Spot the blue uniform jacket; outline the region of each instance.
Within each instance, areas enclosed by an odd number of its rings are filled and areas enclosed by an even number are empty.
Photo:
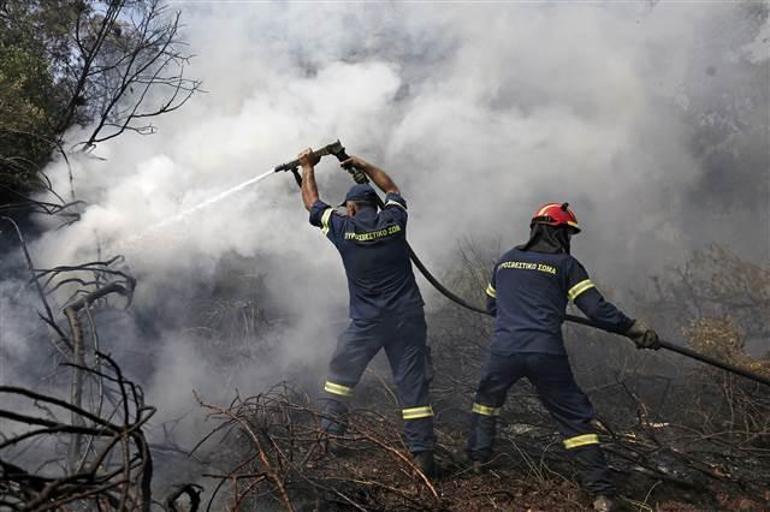
[[[563,253],[554,254],[520,250],[515,247],[503,255],[494,268],[491,281],[486,290],[488,298],[487,307],[490,313],[496,316],[495,331],[490,349],[494,353],[507,356],[519,352],[532,352],[565,355],[561,326],[564,320],[568,301],[572,300],[587,317],[616,332],[625,332],[633,321],[605,299],[591,281],[584,267],[571,255]]]
[[[349,308],[350,318],[358,320],[373,320],[389,316],[407,313],[421,313],[424,304],[413,274],[406,238],[407,213],[405,200],[398,194],[387,194],[384,209],[378,212],[375,208],[364,208],[353,217],[339,214],[334,208],[321,201],[317,201],[310,210],[310,223],[318,227],[335,246],[341,255],[348,282],[350,301]]]

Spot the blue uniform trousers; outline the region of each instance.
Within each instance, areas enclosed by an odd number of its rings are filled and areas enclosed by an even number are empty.
[[[424,316],[421,312],[389,317],[371,321],[353,320],[339,338],[337,347],[330,363],[328,377],[324,387],[326,394],[322,427],[327,432],[344,433],[348,408],[347,402],[367,365],[380,349],[384,348],[391,367],[404,420],[404,433],[410,452],[416,453],[433,449],[435,441],[433,430],[433,412],[429,402],[429,389],[426,338],[426,325]]]
[[[484,367],[473,407],[472,424],[467,446],[470,458],[483,462],[490,458],[496,432],[496,421],[508,391],[520,378],[525,377],[533,384],[541,401],[557,424],[558,428],[564,439],[564,446],[577,460],[581,467],[581,478],[584,486],[590,493],[610,495],[614,494],[614,487],[609,477],[609,471],[604,455],[599,446],[599,440],[590,423],[594,415],[591,403],[576,383],[566,356],[540,353],[517,353],[507,356],[491,353]]]

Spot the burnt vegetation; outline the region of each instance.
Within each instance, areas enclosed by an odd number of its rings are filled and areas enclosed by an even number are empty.
[[[575,467],[568,461],[552,422],[527,383],[519,383],[509,396],[502,415],[496,455],[481,476],[470,471],[463,454],[470,405],[491,323],[487,318],[449,305],[429,315],[435,372],[432,391],[439,441],[437,455],[444,472],[438,479],[428,479],[414,465],[400,436],[395,396],[385,365],[371,367],[356,391],[355,408],[347,435],[323,439],[315,394],[285,383],[257,396],[237,397],[230,404],[213,404],[197,398],[217,425],[192,452],[205,453],[208,466],[219,469],[205,473],[212,483],[207,509],[245,510],[271,506],[291,510],[581,510],[589,503],[575,482]],[[569,327],[566,336],[578,379],[592,398],[598,412],[597,427],[620,486],[625,510],[764,510],[770,504],[767,489],[770,478],[770,390],[718,370],[690,363],[675,354],[637,352],[627,340],[581,327]],[[756,299],[743,317],[764,333],[770,288],[769,270],[744,262],[716,245],[697,253],[686,264],[655,280],[652,288],[661,295],[641,303],[648,313],[670,318],[664,328],[682,335],[690,347],[764,375],[770,375],[770,355],[749,353],[742,321],[732,315],[731,297],[748,294]],[[454,288],[469,298],[484,288],[486,260],[476,249],[465,250],[461,258],[467,265],[457,269]],[[689,309],[692,305],[680,298],[691,285],[683,276],[712,283],[700,299],[714,307],[708,314]]]
[[[0,392],[34,405],[35,415],[28,408],[0,409],[4,424],[0,455],[0,497],[3,505],[16,510],[50,510],[79,507],[107,510],[256,510],[582,510],[589,502],[576,483],[575,466],[568,459],[553,424],[529,385],[521,382],[511,391],[501,418],[496,454],[481,475],[470,471],[463,454],[469,409],[491,320],[448,304],[429,315],[435,374],[432,391],[439,441],[437,455],[443,474],[430,480],[415,466],[401,438],[394,391],[384,364],[373,364],[357,389],[348,433],[325,439],[321,434],[317,391],[286,382],[255,396],[236,396],[230,404],[211,403],[196,395],[213,428],[193,447],[174,446],[172,439],[151,447],[143,432],[155,409],[145,403],[140,387],[131,382],[105,350],[116,341],[99,339],[98,312],[129,305],[134,283],[115,260],[48,270],[30,269],[32,284],[40,283],[41,303],[62,287],[70,287],[70,298],[49,319],[61,365],[60,383],[70,383],[65,399],[13,386],[0,386]],[[770,392],[758,384],[663,353],[639,353],[624,339],[577,326],[566,329],[569,348],[579,381],[592,398],[598,413],[597,426],[621,491],[625,510],[765,510],[770,500]],[[770,356],[746,349],[754,332],[766,333],[770,270],[745,262],[716,245],[695,254],[687,263],[654,280],[655,298],[644,303],[648,313],[667,320],[669,332],[679,332],[693,348],[764,375],[770,375]],[[212,328],[228,335],[216,350],[232,354],[232,361],[253,353],[253,336],[278,328],[250,297],[250,286],[227,286],[206,302],[197,303],[198,343],[213,343]],[[153,452],[154,448],[174,451],[201,469],[196,481],[167,486],[152,498]],[[471,297],[481,291],[487,259],[475,249],[465,250],[452,283],[461,294]],[[700,310],[682,298],[697,280],[703,280],[699,299]],[[752,297],[750,308],[732,316],[735,296]],[[263,345],[259,356],[270,357],[273,349]],[[18,461],[37,460],[31,467]]]
[[[140,387],[124,377],[119,366],[107,353],[102,353],[96,317],[99,311],[115,309],[118,295],[124,307],[130,304],[135,284],[120,256],[45,269],[37,268],[25,239],[39,234],[30,220],[39,214],[66,223],[76,222],[82,205],[76,194],[71,172],[68,190],[55,190],[43,170],[51,161],[69,166],[72,154],[88,155],[100,143],[129,132],[142,135],[154,133],[153,119],[182,107],[201,85],[183,74],[190,55],[179,37],[180,17],[159,0],[71,0],[37,1],[1,0],[0,5],[0,216],[4,280],[20,289],[4,289],[15,312],[25,310],[19,300],[27,288],[37,294],[40,329],[30,329],[30,340],[50,340],[47,346],[35,345],[43,360],[53,361],[54,369],[41,383],[41,388],[68,391],[49,395],[11,384],[0,386],[2,397],[0,443],[0,509],[41,510],[82,509],[149,510],[151,503],[152,460],[143,429],[155,410],[146,404]],[[195,487],[186,487],[165,505],[173,507],[176,496],[193,496]],[[77,130],[77,139],[65,141],[65,132]]]

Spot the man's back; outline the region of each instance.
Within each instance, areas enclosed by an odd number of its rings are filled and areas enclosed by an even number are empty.
[[[517,352],[532,352],[561,355],[565,353],[561,329],[568,301],[572,301],[590,318],[611,330],[622,333],[627,331],[633,321],[625,315],[599,293],[582,264],[567,252],[544,252],[514,248],[507,252],[496,265],[487,292],[496,316],[496,327],[491,350],[499,355],[510,355]]]
[[[312,224],[319,226],[340,252],[346,272],[350,297],[350,318],[371,320],[397,314],[422,312],[423,302],[412,270],[406,238],[407,213],[405,201],[397,194],[387,194],[385,208],[378,213],[374,208],[363,208],[354,216],[339,215],[333,208],[320,201],[311,208],[310,219]]]
[[[561,329],[568,298],[568,277],[576,260],[567,254],[552,254],[521,250],[514,248],[504,254],[495,266],[488,294],[494,293],[496,300],[496,320],[495,335],[491,347],[494,352],[507,355],[516,352],[564,353]]]

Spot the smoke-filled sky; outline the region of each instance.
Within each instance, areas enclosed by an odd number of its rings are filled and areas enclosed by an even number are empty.
[[[350,150],[389,169],[412,206],[411,241],[432,262],[450,255],[462,237],[500,237],[505,245],[526,236],[528,215],[542,202],[570,200],[586,230],[574,248],[594,272],[611,279],[626,275],[628,265],[647,273],[661,260],[677,260],[682,251],[710,240],[729,244],[753,259],[763,256],[768,240],[740,228],[748,213],[767,227],[767,102],[767,93],[746,94],[746,88],[768,86],[756,80],[767,77],[767,26],[760,32],[756,13],[733,3],[563,3],[405,4],[180,2],[187,40],[195,57],[186,73],[203,81],[208,94],[196,96],[183,110],[158,120],[159,134],[149,137],[126,135],[96,150],[105,160],[80,161],[76,167],[76,194],[91,203],[81,223],[46,240],[46,259],[60,263],[94,251],[96,237],[105,246],[127,240],[154,223],[294,156],[299,149],[340,139]],[[282,174],[131,247],[117,246],[139,273],[196,266],[231,250],[248,255],[296,250],[310,260],[336,261],[332,248],[308,226],[291,178]],[[723,109],[726,95],[738,103],[752,97],[755,104],[744,106],[744,140],[752,137],[758,166],[738,176],[730,167],[707,168],[693,138],[711,110]],[[348,182],[332,161],[323,162],[318,172],[323,197],[339,201]],[[50,170],[60,190],[69,188],[61,168]]]
[[[464,240],[499,241],[505,248],[527,238],[529,216],[542,202],[570,201],[585,231],[573,241],[573,252],[600,282],[623,288],[682,260],[693,249],[715,241],[754,261],[765,259],[770,248],[768,189],[768,24],[761,15],[762,3],[705,2],[389,3],[178,2],[193,59],[185,73],[202,81],[206,93],[194,97],[183,109],[155,121],[159,132],[151,137],[126,134],[96,148],[94,157],[74,161],[75,194],[89,203],[80,223],[46,235],[34,248],[39,267],[93,260],[98,244],[106,253],[121,252],[139,281],[135,308],[167,311],[183,281],[200,290],[226,253],[254,258],[255,272],[264,274],[270,300],[301,313],[302,322],[279,340],[288,359],[326,360],[348,297],[342,268],[335,250],[308,221],[291,175],[277,175],[197,214],[131,244],[125,242],[172,215],[295,156],[300,149],[340,139],[349,150],[386,168],[400,187],[410,206],[409,240],[430,266],[445,269]],[[151,348],[168,369],[155,378],[153,403],[169,406],[190,402],[190,388],[223,388],[221,376],[206,369],[205,355],[189,352],[183,333],[163,331],[163,319],[156,319],[158,338]],[[338,203],[351,181],[333,161],[324,159],[317,173],[322,198]],[[48,171],[58,191],[70,190],[64,166],[55,163]],[[714,157],[728,145],[741,161]],[[282,365],[271,365],[269,379],[278,380]],[[430,307],[435,295],[423,284]],[[721,148],[703,151],[714,140]],[[253,374],[245,382],[262,382]]]

